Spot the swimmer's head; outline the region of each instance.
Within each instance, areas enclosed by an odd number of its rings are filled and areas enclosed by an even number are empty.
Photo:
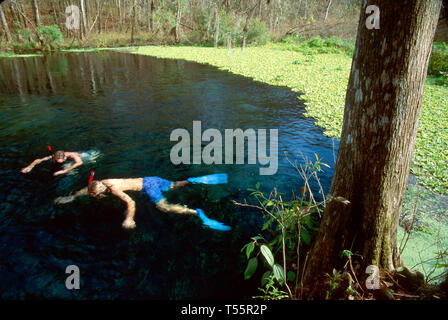
[[[100,199],[104,197],[105,195],[103,194],[107,191],[107,187],[100,181],[94,180],[96,181],[92,181],[88,186],[88,192],[90,197],[94,197]]]
[[[56,151],[52,156],[54,161],[58,163],[63,163],[66,159],[66,157],[64,151],[58,150],[60,151]]]

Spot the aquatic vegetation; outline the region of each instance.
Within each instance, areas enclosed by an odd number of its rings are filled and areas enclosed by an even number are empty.
[[[446,227],[448,222],[446,214],[448,211],[448,197],[439,195],[418,185],[409,185],[404,199],[397,239],[403,261],[408,266],[423,273],[427,282],[438,282],[442,281],[445,270],[443,264],[444,260],[446,264],[448,257],[443,254],[448,246],[448,228]]]
[[[324,134],[331,137],[340,137],[342,127],[345,96],[351,64],[350,46],[344,43],[340,44],[341,50],[335,50],[335,44],[322,39],[313,39],[305,46],[292,41],[283,43],[270,44],[260,47],[248,47],[242,52],[240,48],[233,49],[229,52],[226,48],[219,49],[200,47],[152,46],[140,47],[130,52],[163,58],[180,59],[213,65],[223,70],[249,77],[255,80],[277,86],[286,86],[299,93],[306,107],[306,116],[316,119],[316,125],[324,129]],[[448,194],[448,88],[426,81],[422,110],[414,155],[414,162],[411,170],[413,174],[417,175],[421,184],[439,193]]]

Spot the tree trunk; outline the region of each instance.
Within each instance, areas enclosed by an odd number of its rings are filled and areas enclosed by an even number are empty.
[[[82,25],[81,30],[81,38],[83,38],[87,36],[87,23],[85,7],[85,0],[80,0],[80,6],[82,20],[81,18]]]
[[[250,21],[252,18],[254,11],[258,4],[255,5],[255,6],[250,9],[249,10],[243,30],[243,36],[242,46],[241,48],[243,52],[246,45],[246,42],[247,38],[248,28]]]
[[[134,41],[134,36],[136,21],[136,0],[134,0],[133,3],[132,11],[133,13],[132,19],[131,32],[131,43],[135,42]]]
[[[329,198],[314,245],[310,253],[305,272],[305,284],[310,287],[322,276],[334,268],[339,269],[347,259],[341,257],[341,252],[346,249],[361,256],[359,275],[365,279],[365,271],[368,264],[390,271],[401,264],[397,250],[396,235],[401,205],[408,178],[414,147],[426,72],[442,0],[405,0],[401,1],[377,0],[364,2],[361,11],[355,50],[346,97],[343,126],[337,161]],[[366,7],[373,4],[380,8],[380,29],[367,29],[366,20],[371,15],[366,13]],[[350,201],[348,206],[335,199],[340,196]]]
[[[33,0],[32,5],[33,3],[33,8],[35,15],[36,28],[39,25],[40,21],[39,9],[38,8],[37,0]]]
[[[324,19],[325,22],[328,16],[329,10],[332,3],[332,0],[329,0],[329,1],[326,11]]]
[[[120,31],[122,27],[122,18],[121,5],[121,1],[119,0],[117,0],[117,7],[119,19],[119,27]]]
[[[84,0],[85,2],[85,23],[87,32],[86,33],[86,34],[90,33],[88,32],[90,29],[90,19],[89,4],[88,0]]]
[[[219,7],[215,6],[214,13],[214,48],[216,48],[218,47],[219,33],[219,15],[218,8]]]
[[[175,35],[175,40],[177,44],[180,40],[180,27],[181,9],[181,0],[177,0],[177,11],[176,18]]]
[[[6,34],[7,41],[11,41],[12,40],[9,29],[7,23],[4,13],[2,9],[2,7],[0,4],[0,17],[3,29],[5,30],[5,34]]]
[[[102,33],[101,32],[101,7],[99,3],[99,0],[96,0],[96,9],[98,17],[98,34]]]
[[[25,28],[28,28],[29,24],[27,20],[24,16],[24,9],[25,11],[23,4],[21,3],[15,3],[16,5],[17,10],[18,10],[20,15],[22,19],[23,24]]]
[[[59,26],[58,27],[62,30],[61,25],[60,25],[57,13],[55,4],[53,3],[55,2],[51,2],[52,12],[55,24]]]
[[[16,21],[20,23],[19,15],[17,14],[15,8],[14,10],[14,6],[13,3],[9,3],[9,7],[13,21]]]
[[[154,0],[150,0],[150,31],[153,32],[154,32],[154,23],[155,7],[155,2]]]

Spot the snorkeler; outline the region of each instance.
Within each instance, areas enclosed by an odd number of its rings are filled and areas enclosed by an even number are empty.
[[[186,186],[189,184],[196,184],[200,183],[207,184],[212,184],[227,183],[227,174],[215,174],[193,178],[188,178],[187,180],[174,182],[158,177],[133,178],[125,179],[107,179],[99,181],[93,181],[94,172],[92,171],[89,181],[88,186],[71,195],[55,199],[55,204],[61,204],[71,202],[77,197],[85,195],[99,199],[103,198],[107,192],[116,196],[126,203],[127,207],[126,212],[126,217],[122,224],[125,229],[133,229],[136,225],[134,220],[135,210],[135,203],[130,196],[125,193],[125,191],[144,191],[150,199],[160,211],[181,214],[186,214],[197,215],[205,225],[211,228],[223,231],[231,230],[231,228],[215,220],[207,218],[201,209],[191,209],[183,205],[169,203],[163,195],[163,192]]]
[[[34,160],[30,165],[26,167],[21,170],[22,173],[28,173],[37,165],[45,161],[52,160],[56,163],[60,164],[64,163],[68,159],[72,159],[74,162],[74,164],[63,169],[55,172],[53,176],[64,174],[82,165],[83,162],[79,153],[75,152],[67,152],[59,150],[55,152],[51,155],[43,158]],[[50,146],[48,146],[49,153],[52,151]]]

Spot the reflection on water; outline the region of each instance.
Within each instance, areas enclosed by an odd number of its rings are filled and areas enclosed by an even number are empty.
[[[43,57],[0,59],[0,247],[0,293],[2,298],[74,298],[78,299],[109,298],[136,299],[241,298],[250,297],[258,286],[257,281],[243,281],[245,263],[239,249],[259,230],[260,218],[256,213],[233,206],[228,200],[248,198],[247,189],[260,182],[266,192],[274,187],[289,195],[301,187],[298,176],[286,157],[303,164],[302,155],[314,159],[314,152],[332,167],[338,142],[325,137],[312,121],[303,117],[304,108],[298,104],[297,95],[286,88],[272,87],[210,67],[182,61],[165,60],[123,53],[102,52],[98,53],[60,54]],[[172,180],[225,171],[230,176],[227,186],[190,186],[168,195],[170,200],[181,202],[193,208],[203,208],[207,215],[233,227],[232,232],[224,233],[203,228],[197,218],[160,213],[142,194],[131,194],[137,205],[136,230],[128,232],[121,229],[124,206],[118,199],[90,200],[83,197],[68,205],[54,206],[53,199],[84,187],[93,168],[98,178],[142,177],[156,175]],[[169,140],[171,130],[184,128],[191,132],[194,119],[202,121],[202,129],[215,128],[223,132],[227,128],[279,129],[279,167],[276,175],[259,177],[259,165],[172,165],[169,156],[171,147],[176,143]],[[80,167],[76,174],[53,178],[51,164],[41,164],[25,176],[19,171],[34,159],[46,155],[46,145],[69,151],[98,150],[103,154],[98,160]],[[81,270],[81,290],[69,291],[65,289],[65,267],[76,264]],[[333,170],[326,169],[320,176],[325,191],[329,190]],[[319,186],[312,185],[316,193]]]

